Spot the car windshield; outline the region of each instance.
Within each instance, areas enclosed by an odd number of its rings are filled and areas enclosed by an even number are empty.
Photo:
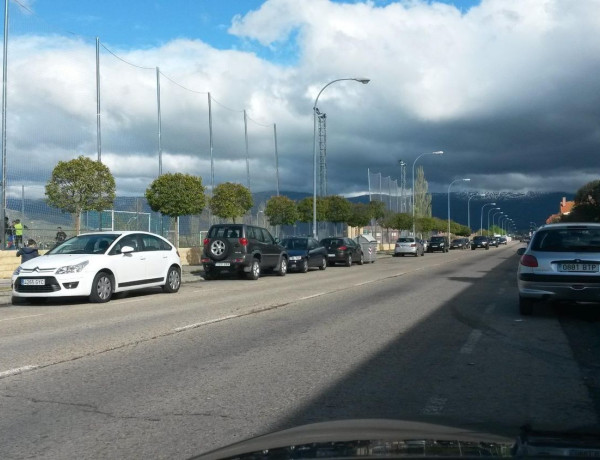
[[[406,237],[402,238],[399,238],[397,241],[397,242],[402,243],[410,243],[414,242],[414,238]]]
[[[566,228],[542,230],[537,232],[531,246],[531,250],[543,252],[600,252],[600,229],[579,228],[575,227],[573,228]]]
[[[69,239],[50,250],[47,254],[100,254],[105,253],[108,248],[120,235],[118,234],[90,234],[86,235],[82,235]]]
[[[481,236],[476,236],[475,238],[474,236],[474,241],[483,241],[487,240],[487,237]]]
[[[439,237],[435,236],[437,237],[432,237],[431,240],[432,243],[437,243],[442,242],[444,241],[444,237]]]
[[[336,247],[344,246],[345,244],[344,240],[340,238],[326,238],[321,241],[321,244],[329,248],[338,248]]]
[[[281,241],[281,245],[287,249],[305,250],[306,249],[308,244],[308,240],[303,238],[292,238],[288,239],[285,239]]]

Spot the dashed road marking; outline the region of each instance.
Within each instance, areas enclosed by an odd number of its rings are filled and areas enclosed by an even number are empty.
[[[424,408],[422,412],[426,415],[437,415],[441,414],[447,402],[447,398],[436,396],[432,396],[428,401]]]
[[[14,368],[9,370],[0,372],[0,378],[3,378],[9,376],[15,375],[31,370],[35,369],[40,366],[34,365],[26,365],[28,366],[23,366],[18,368]]]
[[[318,293],[303,297],[296,299],[299,301],[305,300],[321,296],[327,294],[326,292],[321,292],[319,293]]]
[[[230,315],[210,320],[202,322],[191,324],[185,326],[179,327],[174,329],[175,332],[179,332],[187,330],[192,329],[206,325],[215,323],[242,316],[246,316],[243,314],[239,314],[241,315]]]
[[[43,316],[46,314],[37,314],[33,315],[29,315],[16,317],[1,319],[0,322],[5,321],[15,320],[19,319],[28,318],[34,317]]]
[[[460,350],[460,354],[471,354],[475,346],[481,337],[482,333],[479,329],[474,329],[470,334],[466,342]]]

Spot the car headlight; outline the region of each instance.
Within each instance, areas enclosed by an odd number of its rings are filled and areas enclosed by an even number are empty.
[[[20,274],[21,270],[21,266],[20,266],[16,268],[13,273],[13,276],[18,276]]]
[[[88,265],[89,261],[86,260],[75,265],[64,266],[57,269],[55,273],[56,274],[63,274],[76,273],[80,272]]]
[[[289,257],[289,260],[292,261],[296,261],[301,260],[302,257],[300,256],[293,256]]]

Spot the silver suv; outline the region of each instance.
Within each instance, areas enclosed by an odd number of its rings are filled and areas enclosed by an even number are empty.
[[[258,280],[262,272],[271,270],[284,277],[288,268],[288,253],[271,234],[267,229],[261,227],[242,224],[220,224],[211,226],[207,236],[203,242],[203,249],[201,261],[204,268],[204,280],[216,279],[222,273],[235,273],[253,280]]]
[[[520,313],[524,315],[532,315],[534,302],[538,300],[558,300],[600,302],[600,224],[582,223],[572,224],[549,224],[538,229],[527,248],[521,248],[516,252],[521,256],[517,275]]]

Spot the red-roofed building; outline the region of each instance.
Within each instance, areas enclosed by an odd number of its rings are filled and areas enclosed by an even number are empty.
[[[563,197],[559,205],[559,213],[551,215],[546,221],[546,224],[556,222],[560,220],[561,216],[568,215],[571,211],[576,202],[572,201],[566,201],[566,197]]]

